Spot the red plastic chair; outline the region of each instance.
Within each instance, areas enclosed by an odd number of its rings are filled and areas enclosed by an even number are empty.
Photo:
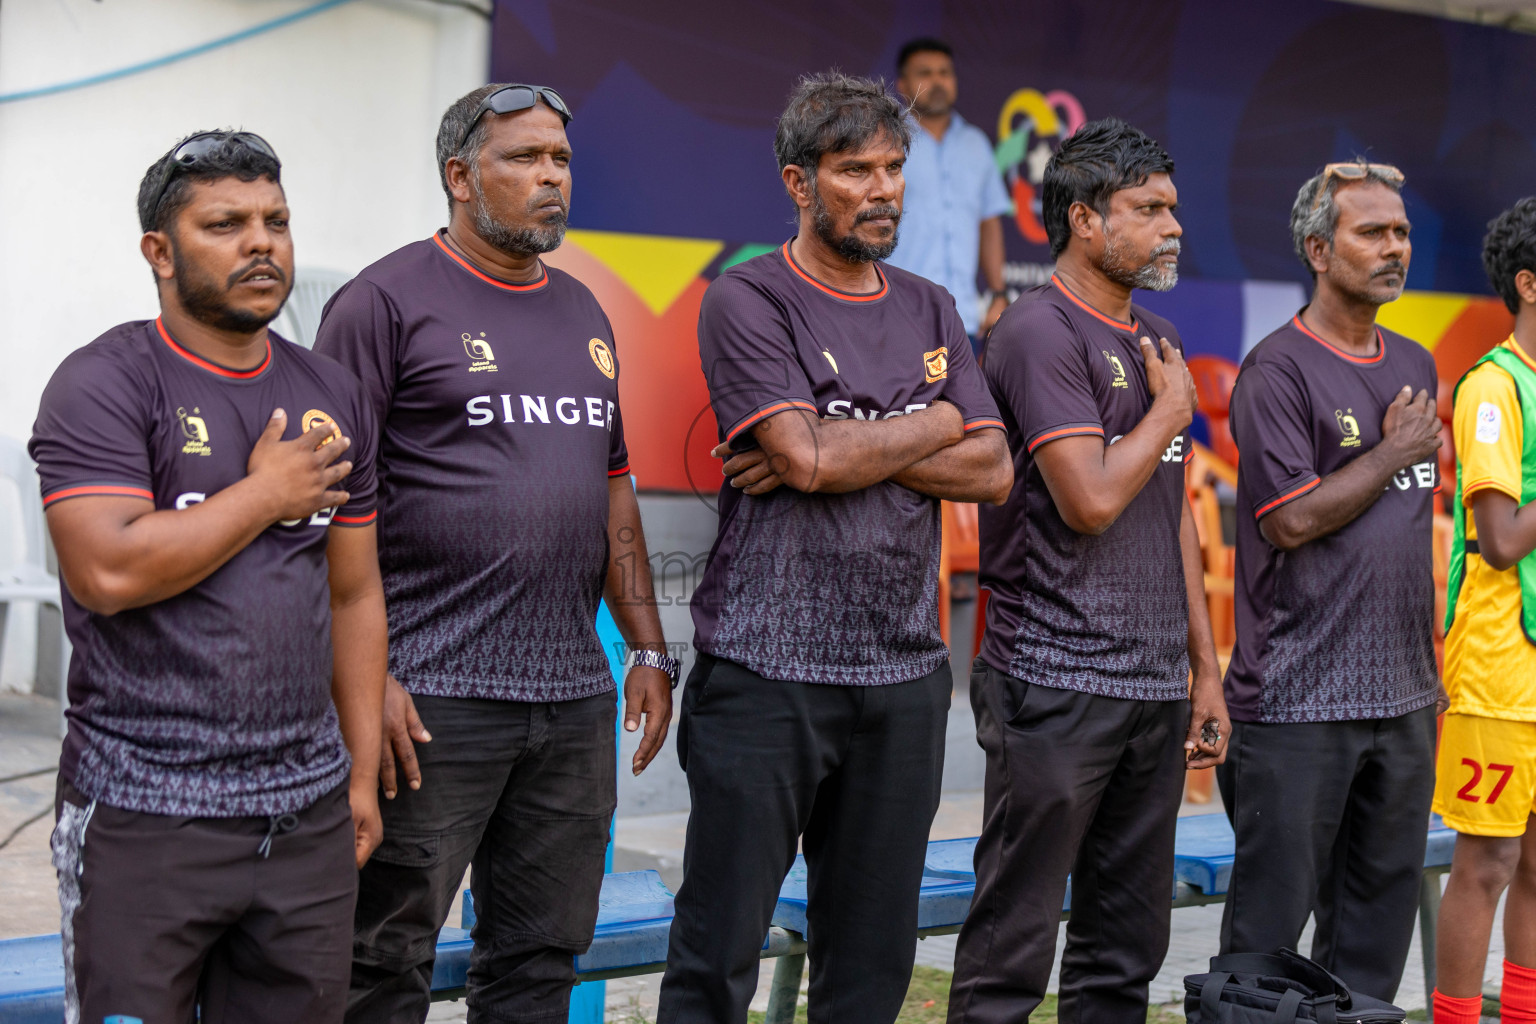
[[[1238,461],[1238,449],[1230,431],[1229,416],[1231,394],[1240,369],[1238,365],[1222,357],[1209,355],[1194,355],[1187,360],[1187,365],[1194,380],[1201,411],[1207,421],[1211,449],[1223,460],[1235,466]]]

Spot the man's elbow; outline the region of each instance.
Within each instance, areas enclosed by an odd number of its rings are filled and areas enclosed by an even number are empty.
[[[1011,495],[1014,483],[1014,473],[1011,459],[1007,458],[1005,450],[1004,456],[994,461],[988,472],[984,496],[980,499],[986,503],[997,506],[1005,504]]]
[[[1276,512],[1266,516],[1259,521],[1260,532],[1269,543],[1279,550],[1289,552],[1299,547],[1310,539],[1310,524],[1294,521],[1293,517]]]
[[[1059,510],[1063,520],[1075,532],[1090,536],[1099,536],[1106,532],[1116,521],[1121,510],[1102,503],[1086,500],[1070,506],[1062,505]]]
[[[64,583],[75,602],[88,611],[98,615],[111,616],[137,605],[139,594],[128,579],[121,574],[99,569],[66,572]]]
[[[1508,551],[1499,543],[1491,537],[1479,538],[1479,555],[1487,565],[1499,572],[1505,572],[1515,567],[1521,558],[1513,552]]]

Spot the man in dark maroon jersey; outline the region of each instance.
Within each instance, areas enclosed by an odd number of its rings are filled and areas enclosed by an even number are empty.
[[[1231,423],[1242,454],[1237,491],[1236,643],[1224,686],[1234,725],[1230,757],[1217,774],[1225,806],[1237,835],[1236,857],[1222,927],[1222,952],[1266,952],[1296,945],[1309,915],[1318,917],[1312,956],[1359,991],[1389,1001],[1396,993],[1412,937],[1433,784],[1438,678],[1433,642],[1432,518],[1437,480],[1436,366],[1423,346],[1375,325],[1377,309],[1402,294],[1411,252],[1399,170],[1358,162],[1331,165],[1301,187],[1290,217],[1296,252],[1316,282],[1312,302],[1248,353],[1233,392]]]
[[[1011,482],[1001,423],[976,366],[954,301],[942,287],[882,262],[896,246],[909,129],[900,104],[872,81],[829,74],[803,79],[778,122],[776,149],[783,182],[799,213],[798,235],[776,250],[733,267],[709,287],[701,312],[698,341],[730,479],[721,489],[719,534],[692,606],[699,656],[683,698],[678,744],[692,799],[685,860],[657,1017],[663,1023],[744,1023],[776,895],[802,841],[809,873],[810,1013],[817,1020],[890,1024],[901,1006],[913,965],[918,891],[928,832],[938,802],[951,683],[947,649],[936,627],[940,499],[1000,502]]]
[[[1187,767],[1211,766],[1223,757],[1227,726],[1205,598],[1199,544],[1183,481],[1195,395],[1174,325],[1131,303],[1133,289],[1169,290],[1176,282],[1181,233],[1170,157],[1153,139],[1119,120],[1106,119],[1083,126],[1051,159],[1044,176],[1043,213],[1056,263],[1055,275],[1005,312],[984,350],[983,369],[1006,424],[1015,470],[1014,490],[1004,507],[981,510],[981,584],[990,590],[984,646],[972,672],[971,699],[987,760],[984,827],[976,852],[977,891],[958,943],[949,1021],[985,1024],[1026,1021],[1046,992],[1069,872],[1072,910],[1060,975],[1060,1020],[1072,1024],[1144,1023],[1150,982],[1160,968],[1168,943],[1175,821]]]
[[[66,358],[44,392],[31,444],[63,576],[66,626],[74,648],[52,855],[60,880],[67,1020],[334,1022],[342,1020],[357,870],[380,840],[375,774],[386,663],[384,606],[375,546],[374,419],[352,374],[267,331],[290,291],[294,260],[278,160],[266,142],[249,133],[205,132],[190,136],[148,168],[140,188],[141,249],[157,280],[161,317],[120,325]]]
[[[607,318],[585,285],[539,259],[563,240],[571,188],[566,103],[547,87],[484,86],[455,101],[441,120],[436,155],[450,211],[448,227],[369,266],[328,304],[315,347],[357,372],[380,421],[380,552],[390,624],[390,659],[382,781],[385,841],[361,875],[348,1018],[361,1022],[420,1022],[428,1011],[436,937],[470,863],[477,922],[468,981],[469,1014],[475,1020],[565,1020],[575,977],[573,959],[592,939],[616,790],[614,682],[594,622],[603,596],[636,659],[624,686],[626,728],[646,727],[631,770],[643,771],[665,738],[677,665],[665,652],[619,413],[617,348]]]

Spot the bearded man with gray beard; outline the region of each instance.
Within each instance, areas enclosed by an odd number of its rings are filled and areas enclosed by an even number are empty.
[[[1069,873],[1072,911],[1061,968],[1059,1018],[1065,1024],[1140,1024],[1146,1019],[1149,984],[1161,966],[1168,943],[1175,822],[1186,770],[1221,762],[1229,729],[1206,605],[1198,540],[1183,481],[1196,394],[1174,326],[1131,302],[1134,288],[1166,291],[1176,284],[1180,237],[1172,159],[1154,140],[1121,121],[1088,123],[1063,144],[1044,172],[1043,214],[1057,268],[1049,283],[1024,296],[1003,314],[983,353],[983,371],[1002,415],[1014,461],[1014,486],[1005,505],[981,508],[981,585],[991,590],[982,652],[973,667],[970,694],[986,762],[983,832],[976,851],[977,893],[958,942],[948,1021],[1005,1024],[1027,1021],[1047,990]]]
[[[379,551],[388,614],[390,655],[380,776],[385,840],[359,882],[347,1020],[419,1024],[428,1013],[436,938],[470,862],[477,922],[467,984],[469,1021],[565,1021],[574,977],[574,958],[591,944],[616,792],[614,682],[594,623],[603,596],[636,659],[623,688],[625,727],[646,727],[631,770],[641,772],[664,741],[678,665],[665,653],[623,435],[615,342],[606,316],[587,287],[539,258],[563,241],[571,192],[569,109],[552,88],[518,84],[482,86],[451,105],[439,125],[437,161],[450,212],[448,228],[384,257],[338,292],[326,309],[315,348],[356,372],[382,426],[377,469],[383,478]]]

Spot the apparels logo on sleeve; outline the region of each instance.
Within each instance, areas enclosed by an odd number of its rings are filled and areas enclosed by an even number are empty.
[[[466,331],[461,336],[464,349],[470,360],[469,372],[498,372],[493,349],[485,339],[485,332],[479,332],[479,337],[473,337]]]
[[[1335,410],[1335,415],[1342,437],[1339,447],[1357,447],[1361,445],[1360,429],[1357,420],[1352,414],[1352,409]]]
[[[590,356],[601,373],[609,379],[614,379],[616,371],[616,365],[612,352],[606,342],[599,338],[591,338],[588,347]]]
[[[1477,412],[1475,438],[1479,442],[1489,444],[1497,444],[1501,437],[1502,417],[1501,410],[1494,404],[1487,402],[1479,403]]]
[[[1127,376],[1124,366],[1119,357],[1106,350],[1101,350],[1109,365],[1114,375],[1111,387],[1124,389],[1129,387]]]
[[[947,345],[924,353],[923,358],[926,383],[933,383],[947,378]]]
[[[318,427],[328,424],[332,427],[332,435],[321,442],[322,446],[340,439],[342,435],[340,428],[329,414],[317,409],[310,409],[304,413],[300,425],[300,435],[305,434]]]
[[[200,409],[195,406],[190,415],[184,407],[178,407],[177,414],[183,434],[186,439],[181,450],[183,454],[211,456],[210,435],[205,421],[200,415]]]

